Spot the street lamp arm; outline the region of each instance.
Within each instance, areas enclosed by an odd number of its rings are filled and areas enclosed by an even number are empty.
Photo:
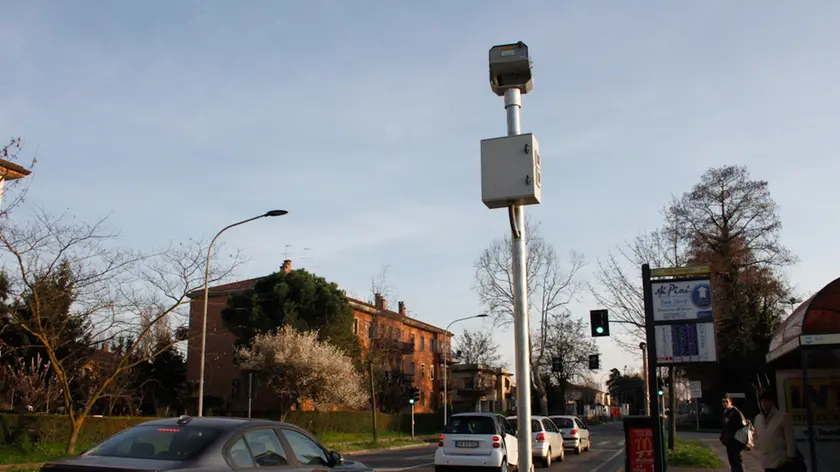
[[[198,415],[199,417],[203,416],[204,376],[205,371],[206,353],[207,322],[209,298],[209,283],[210,261],[214,244],[223,233],[232,228],[255,220],[267,217],[280,216],[287,214],[286,210],[272,210],[263,214],[256,216],[228,225],[218,232],[211,241],[208,247],[205,268],[205,276],[203,294],[203,319],[202,328],[200,370],[199,376]]]

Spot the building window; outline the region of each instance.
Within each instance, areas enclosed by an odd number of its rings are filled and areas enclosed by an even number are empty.
[[[425,351],[425,338],[426,337],[422,336],[420,338],[420,352]]]
[[[415,334],[411,333],[413,334],[410,334],[410,343],[413,347],[414,346],[416,341]]]
[[[410,367],[410,372],[409,370],[410,375],[415,375],[415,363],[413,362],[411,362]]]
[[[388,326],[387,331],[387,338],[389,339],[393,338],[393,328],[392,326]]]
[[[395,335],[396,339],[400,341],[402,340],[401,335],[401,330],[400,328],[396,328],[395,331]]]
[[[421,376],[420,374],[421,379],[424,378],[425,378],[425,364],[421,364]]]
[[[373,339],[374,333],[374,328],[372,323],[367,323],[367,336],[369,339]]]
[[[359,322],[358,318],[354,318],[353,329],[354,334],[357,335],[358,335],[359,331]]]
[[[425,392],[420,391],[420,404],[421,406],[425,406]]]
[[[434,380],[435,374],[435,369],[433,363],[430,367],[429,371],[430,373],[430,379],[433,380]]]

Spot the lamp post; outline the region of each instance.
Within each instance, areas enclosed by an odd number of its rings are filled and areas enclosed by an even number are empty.
[[[447,355],[451,347],[451,339],[448,339],[449,343],[444,349],[443,362],[443,366],[444,410],[444,427],[446,426],[448,418],[448,407],[447,376],[448,366]],[[444,332],[449,332],[450,327],[455,323],[475,318],[484,318],[488,316],[486,313],[476,315],[454,320],[448,324]]]
[[[203,316],[200,361],[200,372],[198,402],[198,417],[203,416],[203,407],[204,385],[206,353],[207,319],[209,295],[209,279],[210,259],[212,252],[213,245],[222,233],[229,229],[261,218],[281,216],[288,214],[287,210],[272,210],[265,213],[227,226],[218,232],[212,240],[208,248],[205,271]]]

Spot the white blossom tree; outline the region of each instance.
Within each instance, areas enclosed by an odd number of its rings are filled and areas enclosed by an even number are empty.
[[[335,406],[351,408],[361,408],[367,404],[369,397],[363,386],[363,378],[354,367],[351,358],[339,348],[327,342],[319,341],[317,331],[299,332],[289,326],[284,326],[274,332],[256,335],[250,347],[241,349],[238,354],[241,368],[254,372],[264,380],[273,390],[280,400],[284,419],[291,407],[307,400],[312,400],[317,408]]]

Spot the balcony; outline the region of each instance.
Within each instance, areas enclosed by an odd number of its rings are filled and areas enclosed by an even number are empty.
[[[398,355],[412,355],[415,351],[415,344],[408,342],[404,342],[393,339],[375,339],[374,349],[381,353]]]
[[[462,387],[457,389],[457,395],[464,397],[479,396],[478,397],[490,395],[495,391],[493,384],[485,384],[483,385],[472,386],[468,386]]]

